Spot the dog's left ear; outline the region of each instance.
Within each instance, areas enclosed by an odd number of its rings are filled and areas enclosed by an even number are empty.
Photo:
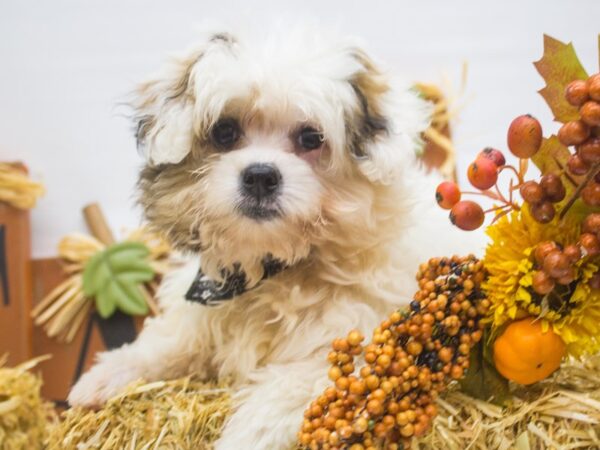
[[[138,86],[133,104],[135,111],[137,148],[142,151],[150,165],[173,164],[181,162],[192,149],[195,136],[193,122],[194,114],[193,71],[196,64],[209,50],[217,48],[228,48],[236,41],[230,34],[223,32],[207,34],[196,48],[188,51],[185,55],[171,58],[168,64],[163,67],[163,71],[152,79]]]
[[[190,75],[193,66],[200,56],[198,52],[184,57],[172,59],[159,75],[148,81],[138,86],[134,103],[136,126],[135,135],[138,148],[144,155],[149,165],[174,164],[182,161],[192,148],[194,136],[193,125],[193,102],[189,93]]]
[[[388,183],[408,161],[414,158],[421,145],[421,133],[428,127],[431,110],[431,106],[420,98],[414,90],[389,79],[361,49],[353,49],[350,54],[359,64],[359,70],[355,72],[349,80],[356,96],[356,105],[346,118],[346,134],[350,152],[357,161],[359,168],[372,182]]]

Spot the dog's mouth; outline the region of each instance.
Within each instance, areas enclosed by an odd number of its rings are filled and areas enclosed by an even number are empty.
[[[263,202],[258,202],[247,199],[245,199],[237,206],[242,215],[259,222],[272,220],[282,216],[282,210],[276,202],[271,202],[267,203]]]

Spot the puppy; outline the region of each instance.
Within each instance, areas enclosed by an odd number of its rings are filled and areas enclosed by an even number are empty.
[[[152,227],[165,233],[182,254],[180,267],[164,279],[158,295],[164,313],[148,320],[136,342],[98,356],[97,364],[73,387],[68,400],[73,405],[99,405],[136,379],[157,380],[195,373],[204,378],[230,378],[236,388],[235,407],[215,447],[219,449],[285,450],[292,445],[302,421],[304,408],[327,386],[329,342],[356,327],[368,336],[387,314],[410,301],[416,286],[414,278],[419,263],[434,255],[448,255],[465,251],[465,239],[448,224],[447,215],[434,204],[435,178],[420,170],[415,154],[421,145],[420,134],[428,124],[430,107],[407,86],[385,75],[354,40],[329,35],[322,30],[297,28],[266,36],[211,33],[186,55],[172,61],[163,73],[139,87],[135,104],[138,144],[147,161],[139,179],[140,202]]]

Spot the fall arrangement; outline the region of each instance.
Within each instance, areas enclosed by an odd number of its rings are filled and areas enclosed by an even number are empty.
[[[417,277],[420,286],[409,309],[393,312],[374,332],[370,344],[362,346],[363,336],[356,331],[333,343],[333,351],[329,354],[331,386],[307,408],[298,438],[301,449],[408,449],[417,439],[427,434],[438,411],[436,401],[443,391],[460,389],[463,394],[500,405],[510,405],[510,386],[525,386],[524,391],[541,395],[534,385],[550,377],[565,361],[584,360],[600,352],[600,73],[588,76],[571,46],[546,36],[544,56],[534,64],[547,85],[540,91],[561,127],[556,136],[544,137],[540,122],[529,114],[517,117],[508,127],[507,144],[517,163],[509,164],[501,150],[486,147],[468,168],[468,178],[475,191],[461,191],[455,182],[441,182],[435,193],[439,206],[450,211],[450,222],[467,232],[480,228],[489,213],[493,218],[486,231],[491,240],[482,261],[471,257],[434,258],[420,267]],[[464,196],[480,196],[493,202],[488,210]],[[509,174],[508,190],[503,191],[497,180]],[[530,162],[539,169],[540,177],[529,176]],[[546,434],[543,441],[550,446],[554,441]],[[600,442],[592,429],[591,442]],[[586,417],[597,426],[599,418]]]

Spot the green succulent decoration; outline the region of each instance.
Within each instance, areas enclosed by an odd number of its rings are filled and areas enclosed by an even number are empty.
[[[140,285],[153,279],[155,275],[155,271],[147,261],[149,250],[144,244],[137,242],[122,242],[110,246],[94,255],[86,264],[83,274],[83,291],[86,296],[95,299],[96,308],[101,318],[108,318],[118,309],[129,315],[145,315],[150,311],[141,289]]]

